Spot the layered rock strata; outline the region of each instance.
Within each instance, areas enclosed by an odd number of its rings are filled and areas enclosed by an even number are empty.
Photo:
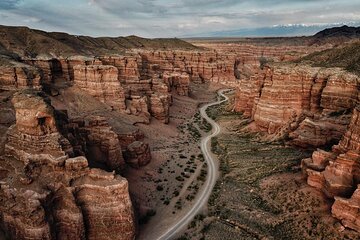
[[[61,57],[40,57],[34,58],[24,58],[23,61],[25,63],[33,66],[39,69],[42,76],[43,84],[50,85],[56,82],[61,81],[65,83],[70,83],[74,81],[74,67],[78,65],[102,65],[101,61],[97,59],[92,57],[80,56],[73,56],[65,58]]]
[[[105,103],[109,105],[113,108],[117,110],[125,110],[125,98],[124,91],[118,79],[118,71],[116,67],[108,65],[90,65],[86,66],[78,65],[74,67],[74,83],[75,85],[100,101]]]
[[[98,169],[90,169],[86,158],[82,156],[74,157],[68,157],[75,154],[69,140],[62,136],[58,129],[58,125],[55,112],[47,99],[39,93],[30,91],[25,91],[14,96],[12,101],[16,112],[16,124],[9,129],[5,149],[5,156],[0,158],[2,169],[7,174],[2,174],[0,193],[1,226],[8,238],[15,239],[127,239],[133,239],[135,234],[134,216],[128,190],[127,180],[115,174]]]
[[[339,143],[340,144],[334,146],[331,152],[327,152],[319,150],[314,153],[312,158],[304,159],[302,162],[302,168],[307,177],[308,184],[321,190],[330,198],[335,198],[335,202],[332,208],[333,215],[341,221],[345,226],[353,229],[359,231],[360,227],[360,223],[356,220],[360,217],[359,210],[359,205],[355,203],[357,202],[359,190],[354,191],[356,187],[360,182],[360,111],[358,107],[354,109],[349,127]],[[352,196],[349,200],[345,198]]]
[[[234,84],[236,80],[234,73],[235,54],[233,53],[219,54],[214,51],[143,51],[141,53],[146,64],[150,66],[150,72],[178,72],[181,74],[185,73],[189,75],[190,80],[203,82],[205,81],[218,82],[226,84]]]
[[[340,220],[347,227],[358,230],[360,225],[356,219],[359,217],[358,207],[356,203],[358,196],[358,191],[354,191],[360,182],[360,159],[359,110],[358,106],[360,80],[358,76],[337,68],[329,69],[316,68],[303,65],[279,64],[273,64],[257,70],[249,79],[241,79],[236,93],[234,110],[242,112],[253,119],[255,125],[274,139],[286,139],[289,143],[306,148],[333,146],[331,151],[326,151],[319,149],[313,153],[312,157],[302,160],[302,169],[307,178],[308,184],[319,189],[330,198],[336,198],[332,210],[333,215]]]
[[[360,224],[359,220],[360,204],[359,205],[360,199],[360,188],[359,184],[357,188],[350,199],[348,199],[340,197],[335,197],[335,201],[332,207],[332,212],[333,216],[340,220],[344,226],[355,230],[360,233]]]
[[[86,119],[83,127],[80,127],[80,130],[85,130],[86,134],[87,149],[87,154],[88,158],[94,161],[106,164],[109,169],[114,170],[121,170],[125,168],[125,162],[122,154],[122,150],[118,136],[112,129],[104,117],[95,116],[88,119]],[[150,161],[150,157],[148,160]]]
[[[256,74],[248,80],[240,80],[240,84],[237,90],[234,110],[242,112],[246,115],[252,117],[256,125],[268,133],[278,137],[290,137],[292,143],[300,146],[307,147],[311,146],[316,147],[322,146],[338,141],[345,132],[347,126],[350,120],[350,114],[356,103],[357,99],[359,81],[358,77],[339,69],[324,69],[308,67],[309,66],[276,65],[272,67],[266,67],[260,72]]]
[[[174,88],[178,95],[183,96],[189,96],[190,89],[189,88],[190,78],[188,74],[182,73],[183,74],[178,73],[174,72],[176,73],[164,73],[162,77],[162,80],[163,78],[165,84],[167,85],[168,89],[170,89]]]
[[[31,88],[39,90],[42,88],[42,81],[41,76],[37,69],[28,65],[22,64],[15,64],[18,66],[0,66],[0,90],[11,90],[24,89]]]
[[[139,141],[136,141],[128,145],[124,155],[125,160],[129,165],[133,167],[138,168],[145,165],[149,163],[151,159],[151,155],[149,145]]]

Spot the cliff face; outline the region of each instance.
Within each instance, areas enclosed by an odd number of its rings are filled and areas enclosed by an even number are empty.
[[[306,147],[313,146],[317,147],[338,141],[343,135],[350,120],[350,112],[355,106],[358,96],[358,92],[359,78],[355,75],[346,72],[340,69],[329,69],[313,68],[308,66],[274,65],[272,68],[268,67],[253,76],[248,80],[241,80],[237,91],[235,105],[234,109],[252,117],[255,123],[259,128],[276,137],[276,138],[289,137],[292,143],[299,146]]]
[[[99,169],[90,169],[86,157],[76,155],[75,147],[71,146],[72,141],[63,136],[59,130],[55,111],[48,100],[35,92],[28,91],[21,93],[17,93],[13,98],[13,103],[16,113],[16,123],[8,131],[5,149],[5,155],[0,159],[2,168],[0,198],[2,203],[0,207],[1,215],[1,225],[10,239],[86,239],[133,239],[135,234],[134,216],[128,190],[128,185],[125,179],[113,173],[109,173]],[[94,133],[88,137],[95,139]]]
[[[231,85],[236,83],[236,69],[241,68],[234,53],[219,54],[214,51],[193,51],[171,50],[157,51],[137,50],[128,52],[122,56],[104,56],[96,58],[83,56],[42,58],[23,58],[23,62],[32,66],[37,70],[39,76],[34,80],[29,76],[22,81],[27,83],[16,84],[13,76],[4,76],[4,84],[14,89],[18,89],[34,86],[50,89],[54,86],[62,87],[74,85],[100,101],[107,104],[116,110],[143,117],[145,122],[150,122],[151,116],[165,123],[169,123],[169,109],[172,99],[171,94],[176,94],[187,97],[190,93],[189,85],[191,81],[204,82],[218,82]],[[257,64],[255,60],[252,64]]]
[[[226,54],[219,54],[214,51],[198,51],[200,52],[192,51],[144,51],[140,53],[142,55],[144,64],[149,66],[150,72],[177,72],[181,74],[185,73],[189,75],[191,81],[198,81],[205,82],[203,81],[220,82],[226,84],[234,84],[235,80],[234,70],[235,54],[228,53]]]
[[[321,189],[329,198],[335,198],[335,202],[332,208],[333,216],[341,220],[344,226],[360,231],[360,225],[357,220],[360,216],[358,211],[360,207],[358,199],[358,185],[360,182],[360,167],[359,163],[360,157],[360,111],[357,106],[353,111],[350,124],[344,135],[338,145],[333,146],[332,151],[328,152],[320,150],[314,152],[312,158],[304,159],[302,162],[303,171],[307,177],[308,184],[312,186]],[[351,198],[346,200],[346,198],[351,196]]]
[[[125,96],[124,91],[118,79],[118,71],[116,67],[107,65],[91,65],[85,66],[81,65],[77,65],[73,67],[74,71],[74,85],[85,91],[89,94],[94,97],[100,101],[105,103],[109,105],[114,109],[119,110],[125,110]]]
[[[18,66],[0,66],[0,89],[5,90],[13,90],[31,88],[39,90],[42,88],[42,80],[39,71],[35,68],[25,64],[15,64]]]
[[[291,144],[306,148],[322,147],[334,145],[330,152],[319,149],[313,153],[312,157],[302,161],[302,168],[309,185],[319,189],[330,198],[336,198],[332,210],[333,216],[341,220],[344,226],[359,231],[360,225],[356,219],[359,218],[358,190],[354,191],[360,182],[360,167],[359,162],[360,158],[359,111],[358,107],[360,80],[358,76],[337,68],[328,69],[312,67],[305,65],[273,64],[255,72],[249,79],[241,80],[237,90],[234,110],[242,112],[247,116],[252,118],[255,125],[262,131],[266,132],[271,139],[285,139]]]

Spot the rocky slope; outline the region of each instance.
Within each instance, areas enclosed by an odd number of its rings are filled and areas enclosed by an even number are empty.
[[[0,53],[4,53],[8,55],[14,55],[31,57],[31,58],[44,56],[49,57],[60,57],[58,56],[69,57],[79,55],[100,55],[117,53],[121,53],[128,49],[140,48],[149,49],[159,49],[163,48],[180,49],[196,49],[193,45],[175,38],[171,39],[145,39],[137,36],[119,37],[101,37],[95,38],[87,36],[77,36],[59,32],[46,32],[25,27],[0,26]]]

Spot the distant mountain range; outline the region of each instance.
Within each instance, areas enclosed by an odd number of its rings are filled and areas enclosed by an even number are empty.
[[[349,23],[341,23],[314,25],[299,24],[277,25],[269,27],[255,28],[249,28],[230,30],[222,31],[206,32],[198,34],[182,36],[183,38],[189,37],[193,38],[200,37],[277,37],[281,36],[285,37],[296,36],[310,36],[315,34],[320,31],[321,31],[325,28],[333,28],[339,27],[345,25],[356,26],[360,26],[360,22],[353,22]]]

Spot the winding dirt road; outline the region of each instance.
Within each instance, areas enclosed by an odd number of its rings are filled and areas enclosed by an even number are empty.
[[[201,150],[203,154],[208,167],[207,179],[202,188],[202,192],[196,198],[192,207],[177,223],[167,229],[167,231],[157,238],[160,240],[165,240],[172,239],[177,236],[178,233],[185,228],[202,209],[206,205],[214,187],[218,177],[218,170],[216,165],[215,160],[211,154],[211,150],[210,141],[212,137],[214,137],[220,133],[220,128],[218,124],[206,114],[206,109],[211,106],[218,105],[228,100],[228,97],[224,95],[224,92],[231,90],[229,89],[218,90],[218,95],[224,97],[224,100],[219,100],[215,102],[206,104],[200,108],[200,114],[206,121],[212,125],[212,133],[206,136],[201,139]]]

